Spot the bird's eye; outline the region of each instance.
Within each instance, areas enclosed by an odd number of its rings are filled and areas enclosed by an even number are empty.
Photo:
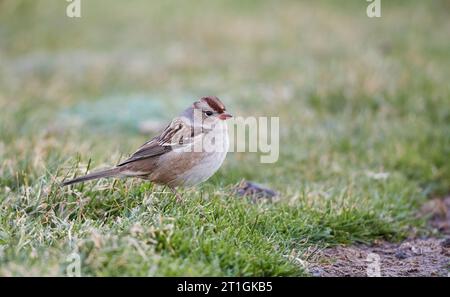
[[[211,111],[205,111],[205,114],[208,116],[210,116],[214,113]]]

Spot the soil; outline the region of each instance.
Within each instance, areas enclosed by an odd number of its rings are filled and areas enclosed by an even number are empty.
[[[428,216],[430,217],[428,222],[430,227],[434,232],[445,235],[450,235],[450,196],[443,199],[433,199],[424,204],[421,210],[420,215],[424,216]]]
[[[428,238],[423,240],[421,239],[408,240],[400,244],[384,242],[379,243],[373,246],[363,246],[365,245],[345,247],[341,246],[328,249],[319,252],[318,257],[318,261],[309,267],[309,271],[315,276],[378,276],[448,276],[448,269],[450,253],[450,241],[443,239]],[[379,262],[379,272],[377,273],[376,268],[372,268],[371,264]]]
[[[312,275],[324,277],[355,276],[450,276],[450,196],[443,199],[434,199],[425,204],[421,210],[420,215],[429,217],[429,226],[432,234],[437,234],[437,237],[419,238],[410,238],[400,243],[392,243],[383,241],[370,245],[339,246],[323,250],[316,253],[307,268]]]

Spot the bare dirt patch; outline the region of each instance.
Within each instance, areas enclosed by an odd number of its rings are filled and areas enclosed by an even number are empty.
[[[433,229],[435,232],[446,235],[450,235],[450,196],[443,199],[433,199],[424,204],[421,210],[420,215],[425,216],[429,216],[429,227]]]
[[[374,257],[379,257],[380,276],[448,276],[448,270],[450,251],[450,246],[446,240],[430,238],[424,240],[418,239],[406,241],[400,244],[396,244],[385,242],[381,242],[373,246],[365,246],[365,245],[346,247],[340,246],[321,251],[318,255],[318,261],[309,268],[310,272],[316,276],[367,276],[367,271],[370,264],[374,262]]]
[[[379,264],[379,276],[448,276],[450,267],[450,225],[450,196],[443,199],[434,199],[427,202],[421,210],[420,215],[429,217],[429,226],[433,232],[438,234],[437,238],[430,238],[422,239],[414,238],[408,239],[401,243],[390,243],[385,241],[377,242],[373,245],[338,246],[320,251],[315,255],[313,263],[309,263],[309,271],[315,276],[368,276],[368,270],[373,273],[372,265],[376,260]]]

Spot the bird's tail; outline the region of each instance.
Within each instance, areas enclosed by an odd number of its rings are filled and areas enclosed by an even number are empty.
[[[65,186],[77,183],[84,182],[90,180],[101,178],[117,176],[120,172],[120,168],[115,167],[117,168],[113,168],[101,171],[91,173],[81,177],[75,178],[71,180],[63,182],[61,186]]]

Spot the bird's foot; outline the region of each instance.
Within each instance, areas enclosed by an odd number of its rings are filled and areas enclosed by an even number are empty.
[[[181,195],[178,193],[174,187],[169,187],[173,194],[175,194],[176,198],[176,201],[179,203],[183,201],[181,200],[183,200]]]

